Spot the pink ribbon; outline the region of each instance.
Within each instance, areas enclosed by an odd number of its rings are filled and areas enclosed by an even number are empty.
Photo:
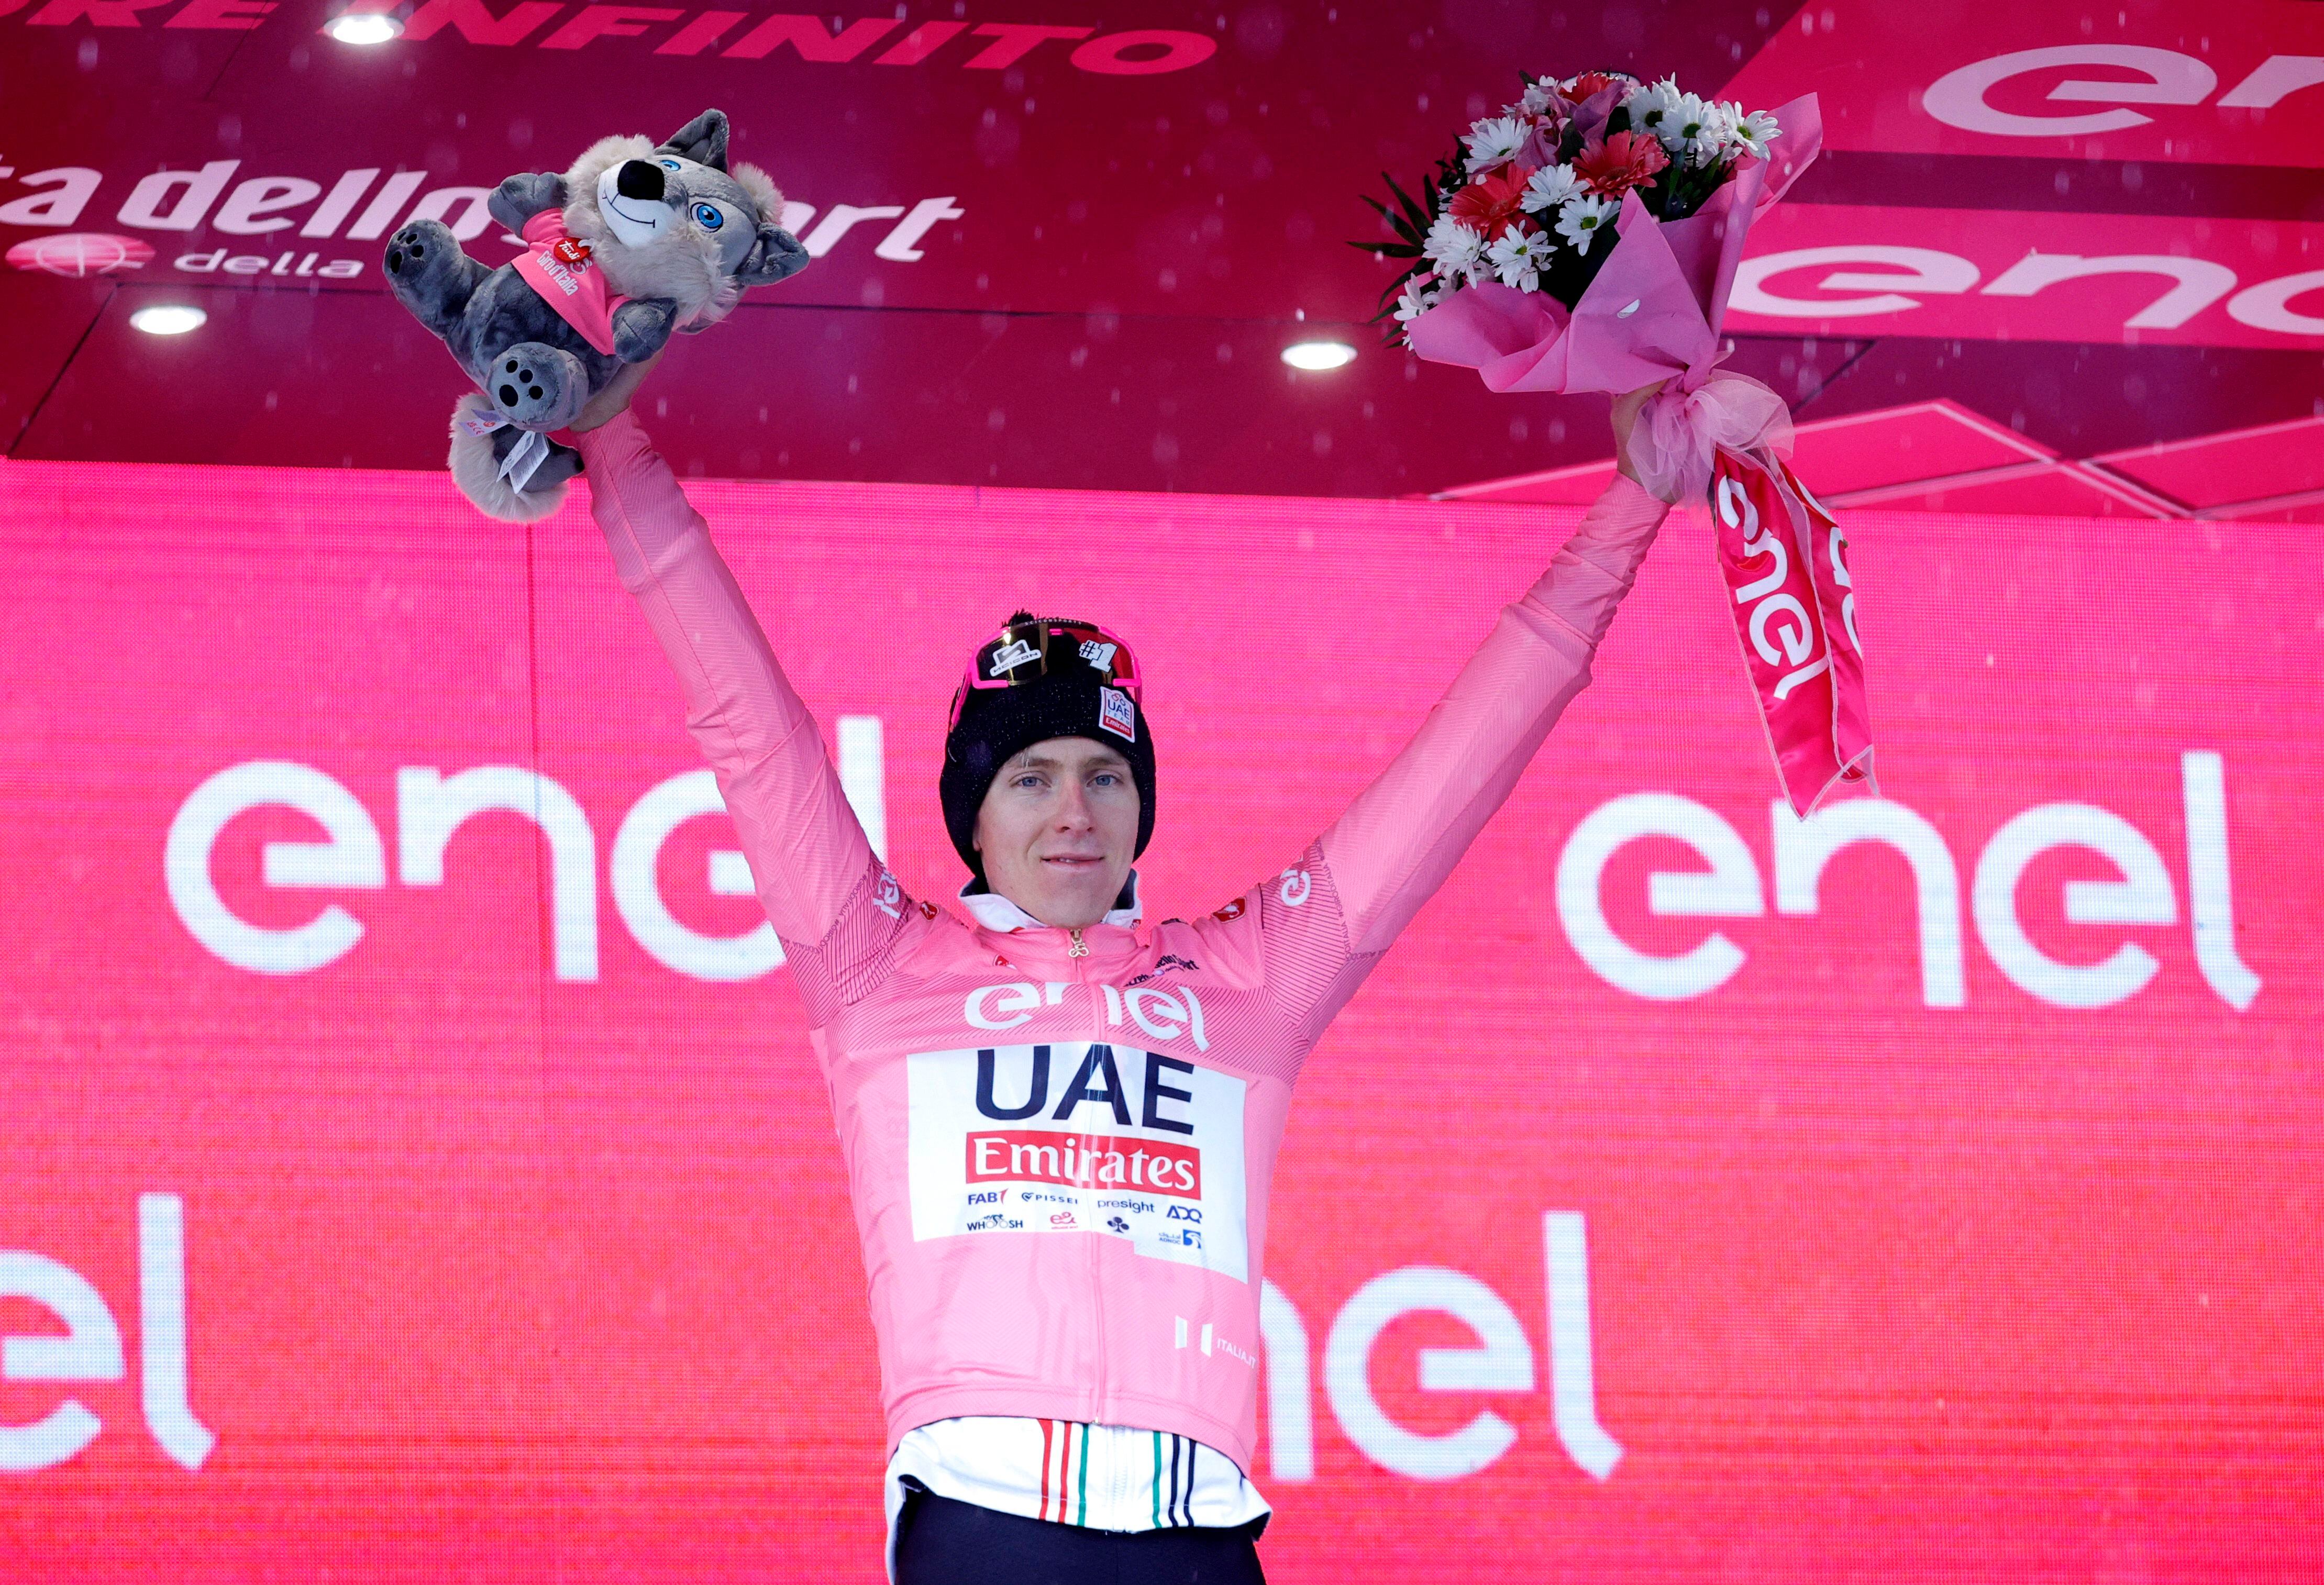
[[[1666,500],[1702,500],[1707,495],[1711,482],[1713,456],[1720,447],[1739,453],[1766,453],[1787,460],[1793,449],[1794,425],[1786,405],[1772,389],[1748,376],[1716,369],[1690,385],[1691,374],[1666,382],[1641,411],[1630,439],[1629,457],[1646,490]]]

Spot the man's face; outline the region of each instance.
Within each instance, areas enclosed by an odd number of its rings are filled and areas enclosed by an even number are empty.
[[[1078,736],[1037,742],[1011,759],[992,781],[980,810],[975,836],[988,886],[1048,926],[1078,928],[1099,922],[1114,903],[1131,867],[1139,824],[1140,802],[1127,758],[1102,743]]]

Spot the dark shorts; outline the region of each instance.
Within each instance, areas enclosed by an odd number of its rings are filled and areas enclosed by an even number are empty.
[[[896,1556],[898,1585],[1265,1585],[1254,1543],[1264,1519],[1237,1528],[1178,1528],[1123,1534],[1023,1517],[915,1490],[909,1493],[898,1521]]]

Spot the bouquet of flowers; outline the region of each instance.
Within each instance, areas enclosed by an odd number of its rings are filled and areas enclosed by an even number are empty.
[[[1697,98],[1669,78],[1649,84],[1620,73],[1591,72],[1565,79],[1524,77],[1520,99],[1474,124],[1412,197],[1388,177],[1391,203],[1368,198],[1395,239],[1354,244],[1409,264],[1383,294],[1382,317],[1420,357],[1474,368],[1494,392],[1621,393],[1661,382],[1638,419],[1629,454],[1646,488],[1665,498],[1709,500],[1738,635],[1787,797],[1803,816],[1838,785],[1869,781],[1872,751],[1844,534],[1788,467],[1793,427],[1783,400],[1759,382],[1720,369],[1720,327],[1750,225],[1813,160],[1821,145],[1820,109],[1812,95],[1768,113]]]
[[[1745,159],[1764,161],[1783,128],[1778,116],[1685,94],[1672,78],[1646,86],[1621,73],[1591,72],[1563,81],[1526,77],[1522,97],[1496,117],[1479,119],[1425,182],[1419,203],[1388,178],[1395,205],[1366,199],[1397,235],[1396,243],[1351,244],[1413,262],[1381,294],[1402,337],[1410,322],[1461,287],[1493,281],[1520,292],[1545,292],[1571,309],[1613,251],[1614,227],[1625,194],[1637,190],[1648,214],[1665,222],[1691,217],[1731,180]]]

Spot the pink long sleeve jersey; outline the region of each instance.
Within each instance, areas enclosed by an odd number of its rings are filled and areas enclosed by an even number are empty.
[[[1269,1185],[1293,1085],[1313,1044],[1505,797],[1565,705],[1588,682],[1590,659],[1667,509],[1635,484],[1618,479],[1533,589],[1511,606],[1395,761],[1297,861],[1207,918],[1084,929],[1086,955],[1074,956],[1067,931],[1033,925],[1001,931],[912,898],[869,848],[821,742],[699,517],[628,413],[580,438],[595,512],[620,570],[685,685],[688,726],[714,770],[805,1005],[836,1115],[869,1285],[890,1449],[914,1428],[961,1416],[1007,1416],[1143,1428],[1195,1439],[1250,1470],[1256,1432],[1259,1295]]]

